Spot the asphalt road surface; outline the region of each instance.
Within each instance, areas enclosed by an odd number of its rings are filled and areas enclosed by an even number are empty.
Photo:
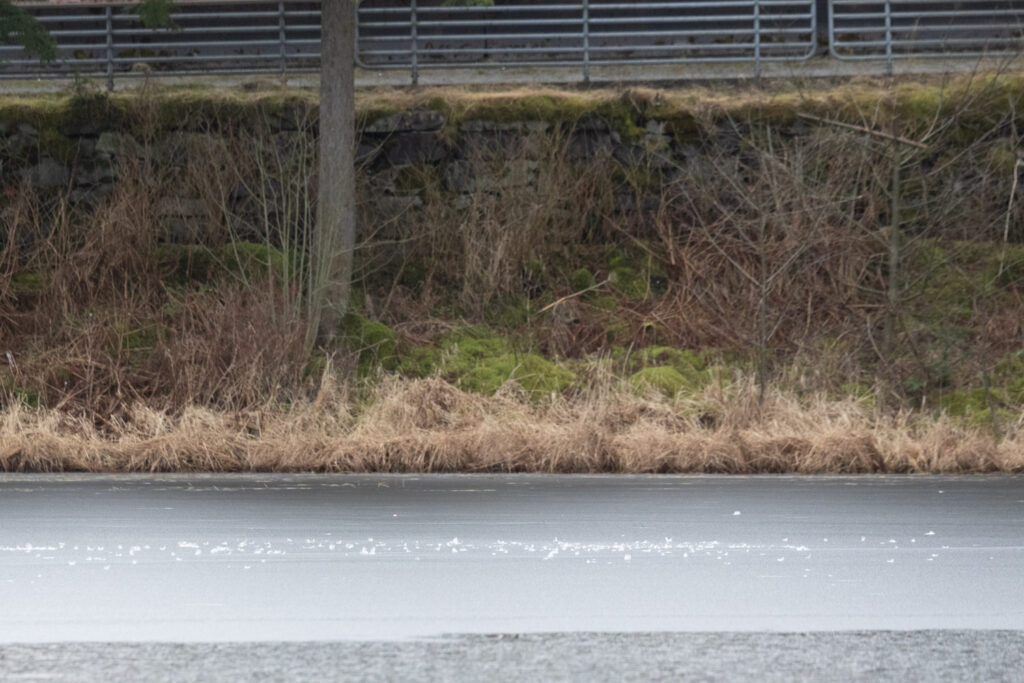
[[[844,670],[851,677],[900,679],[913,669],[921,679],[952,680],[985,672],[988,679],[1024,679],[1024,477],[768,477],[456,475],[450,476],[32,476],[0,475],[0,680],[88,677],[88,662],[108,672],[115,661],[147,662],[158,669],[122,673],[187,680],[200,665],[159,668],[162,661],[219,662],[220,677],[230,678],[232,663],[267,661],[293,672],[316,660],[339,678],[403,677],[382,662],[419,677],[501,678],[501,671],[573,679],[584,662],[608,678],[649,678],[652,670],[678,676],[741,678],[744,666],[763,675],[768,653],[792,652],[772,668],[779,680]],[[117,659],[118,648],[150,654]]]

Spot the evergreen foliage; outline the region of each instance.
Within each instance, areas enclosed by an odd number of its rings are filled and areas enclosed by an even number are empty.
[[[46,62],[55,60],[57,56],[57,48],[55,40],[38,21],[23,9],[14,5],[8,0],[0,0],[0,39],[4,44],[13,45],[21,45],[28,52],[39,57],[41,61]]]

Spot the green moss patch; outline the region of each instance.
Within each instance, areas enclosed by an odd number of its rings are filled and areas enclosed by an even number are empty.
[[[544,394],[559,393],[565,390],[575,379],[574,373],[547,360],[536,354],[509,354],[483,359],[467,372],[459,377],[458,385],[465,390],[488,395],[492,394],[507,381],[515,381],[524,389],[532,394]]]
[[[664,346],[654,346],[636,350],[629,356],[622,354],[622,362],[628,361],[628,368],[640,368],[630,376],[629,380],[636,388],[652,387],[669,396],[673,396],[679,393],[696,394],[704,387],[715,381],[725,382],[728,375],[728,369],[720,366],[711,365],[709,361],[712,352],[701,352]]]
[[[639,390],[652,388],[667,396],[672,397],[686,390],[693,388],[691,382],[673,367],[661,366],[645,368],[632,375],[629,379],[630,383]]]
[[[340,342],[348,350],[358,355],[361,374],[366,374],[377,367],[390,371],[398,369],[400,365],[397,334],[385,324],[378,321],[370,320],[355,313],[351,312],[344,317],[341,328]]]
[[[577,292],[588,290],[595,286],[596,281],[592,273],[587,268],[581,268],[574,271],[570,278],[570,283],[573,290]]]
[[[10,286],[12,293],[16,296],[41,292],[45,288],[46,280],[44,276],[38,273],[30,272],[19,272],[12,276],[10,282]]]
[[[244,241],[237,241],[225,244],[218,251],[218,260],[231,272],[240,277],[247,279],[260,279],[272,275],[278,278],[282,278],[285,271],[285,254],[280,250],[267,244]]]
[[[403,371],[414,376],[424,376],[434,370],[464,390],[492,396],[505,382],[515,381],[526,391],[538,397],[564,391],[577,379],[575,373],[568,368],[534,353],[519,351],[510,339],[496,334],[485,328],[470,326],[442,338],[439,351],[414,350],[406,354],[400,367]]]
[[[912,300],[915,304],[915,315],[925,323],[937,325],[965,324],[974,316],[976,299],[984,298],[998,305],[999,297],[1013,297],[1015,288],[1024,286],[1024,246],[991,242],[972,243],[964,242],[942,242],[932,239],[923,241],[913,251],[908,269],[915,279]]]
[[[619,305],[618,301],[614,297],[608,296],[599,296],[589,300],[590,305],[599,310],[606,311],[615,311]]]
[[[418,346],[402,351],[400,360],[397,367],[397,371],[404,376],[415,378],[425,378],[435,373],[441,367],[441,350],[426,346]]]
[[[1008,400],[1018,407],[1024,407],[1024,350],[1018,350],[1003,357],[996,366],[994,374],[994,382],[1004,389]]]
[[[960,418],[966,425],[977,428],[987,428],[998,430],[1001,425],[1010,425],[1017,419],[1020,413],[1019,409],[1006,409],[1005,392],[998,390],[987,391],[982,387],[948,392],[940,398],[939,403],[942,411],[953,417]]]

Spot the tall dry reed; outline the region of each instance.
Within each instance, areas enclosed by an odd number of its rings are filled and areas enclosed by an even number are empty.
[[[880,412],[861,402],[813,396],[798,398],[771,389],[759,409],[754,378],[745,378],[724,390],[715,388],[692,400],[672,401],[658,395],[642,396],[616,382],[579,396],[534,403],[522,398],[510,384],[494,398],[464,393],[442,381],[388,379],[376,385],[369,403],[352,400],[336,387],[322,387],[321,399],[294,405],[288,410],[224,413],[196,407],[172,414],[136,404],[125,416],[100,430],[92,421],[57,411],[11,407],[0,416],[0,471],[105,471],[444,472],[819,473],[1024,472],[1024,419],[999,441],[982,431],[966,428],[947,419]]]

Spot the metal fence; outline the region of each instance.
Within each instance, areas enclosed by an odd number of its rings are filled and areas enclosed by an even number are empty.
[[[816,6],[813,0],[656,0],[625,2],[618,0],[560,0],[503,2],[488,6],[454,7],[439,1],[412,0],[400,7],[365,1],[361,7],[359,26],[359,65],[375,69],[403,69],[436,68],[502,66],[581,66],[586,79],[591,65],[653,64],[699,62],[747,62],[757,67],[762,62],[810,59],[816,51]]]
[[[592,67],[607,65],[713,63],[749,64],[757,74],[762,63],[802,61],[823,52],[838,60],[888,60],[912,58],[1017,54],[1024,34],[1024,0],[890,1],[829,0],[826,32],[819,36],[819,1],[804,0],[495,0],[489,5],[452,6],[451,0],[363,0],[359,9],[357,64],[369,70],[405,70],[415,82],[421,69],[537,67],[575,68],[586,81]],[[116,77],[143,74],[311,72],[319,66],[320,4],[315,0],[222,0],[218,2],[182,2],[172,17],[173,29],[147,29],[127,4],[71,4],[26,6],[58,41],[59,60],[45,65],[12,45],[0,45],[0,78],[66,77],[72,75]]]
[[[15,46],[0,46],[0,66],[5,77],[56,77],[73,75],[114,77],[135,74],[248,73],[315,70],[319,62],[320,17],[319,2],[286,2],[282,0],[254,0],[249,2],[193,3],[181,6],[172,16],[173,28],[150,29],[144,26],[129,4],[87,5],[83,4],[34,6],[27,8],[57,41],[59,56],[57,61],[44,65]]]
[[[891,66],[893,60],[913,58],[968,57],[972,58],[1019,53],[1024,45],[1024,0],[961,0],[954,2],[937,2],[933,0],[911,0],[868,2],[853,0],[831,0],[829,19],[830,55],[843,60],[887,60]]]

